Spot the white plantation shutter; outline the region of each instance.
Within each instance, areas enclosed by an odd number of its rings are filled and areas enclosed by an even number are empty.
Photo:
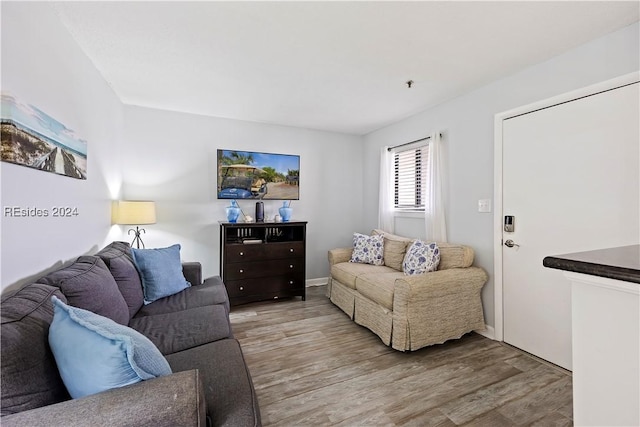
[[[429,210],[429,198],[428,194],[429,184],[429,144],[422,144],[406,149],[398,150],[393,153],[394,171],[394,206],[396,209],[419,210]]]

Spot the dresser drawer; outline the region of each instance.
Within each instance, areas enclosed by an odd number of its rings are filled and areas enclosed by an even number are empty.
[[[306,222],[300,221],[283,223],[246,223],[242,224],[220,223],[220,272],[228,292],[230,304],[233,306],[246,303],[298,296],[305,300],[306,296],[305,279]],[[249,238],[255,242],[243,244],[241,240]]]
[[[291,291],[304,288],[305,284],[304,277],[296,276],[280,276],[264,278],[260,278],[237,280],[229,280],[225,281],[225,285],[230,298],[245,297],[256,295],[277,293],[281,291]]]
[[[229,263],[271,259],[276,259],[292,257],[304,257],[304,242],[297,241],[291,242],[284,242],[260,244],[237,244],[225,246],[225,260]]]
[[[285,275],[304,273],[305,265],[305,258],[292,258],[290,259],[280,259],[265,261],[257,261],[242,263],[229,263],[225,264],[223,272],[223,280],[230,280],[256,278],[263,277]]]

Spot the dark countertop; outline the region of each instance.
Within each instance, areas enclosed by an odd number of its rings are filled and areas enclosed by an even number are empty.
[[[543,264],[545,267],[586,274],[635,283],[640,283],[640,245],[633,245],[629,246],[619,247],[597,250],[544,257]]]

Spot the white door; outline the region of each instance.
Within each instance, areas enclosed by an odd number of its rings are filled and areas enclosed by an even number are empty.
[[[569,281],[565,279],[561,271],[544,268],[542,262],[545,256],[639,243],[639,184],[640,178],[639,155],[639,84],[635,83],[518,116],[503,121],[503,215],[514,216],[514,231],[502,233],[503,241],[512,240],[517,247],[502,246],[503,302],[503,327],[504,341],[567,369],[571,369],[571,298]]]

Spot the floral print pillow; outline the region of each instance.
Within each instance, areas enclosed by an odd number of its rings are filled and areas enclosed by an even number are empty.
[[[383,255],[384,245],[384,236],[380,235],[376,235],[370,236],[358,233],[354,233],[353,238],[353,253],[350,262],[371,264],[376,265],[383,265],[384,263]]]
[[[406,253],[403,263],[403,270],[405,275],[417,275],[437,270],[437,268],[440,262],[440,252],[436,243],[427,243],[420,240],[415,240]]]

